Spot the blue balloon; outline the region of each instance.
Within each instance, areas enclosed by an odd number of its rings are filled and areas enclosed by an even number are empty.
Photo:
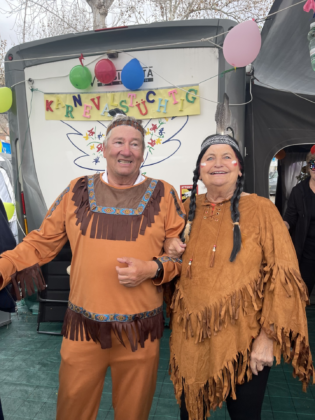
[[[139,89],[142,85],[144,81],[144,72],[142,67],[139,61],[135,58],[134,58],[124,66],[124,67],[121,74],[121,79],[124,86],[130,90],[135,90]]]

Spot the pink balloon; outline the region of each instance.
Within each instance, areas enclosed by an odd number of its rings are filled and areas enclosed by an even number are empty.
[[[226,37],[223,46],[223,53],[226,60],[232,67],[244,67],[253,62],[258,55],[261,47],[261,36],[259,28],[255,21],[251,20],[240,23],[231,30]]]
[[[108,84],[112,82],[116,77],[116,70],[115,66],[111,60],[107,59],[100,59],[95,66],[95,75],[98,80],[102,83],[104,84]]]

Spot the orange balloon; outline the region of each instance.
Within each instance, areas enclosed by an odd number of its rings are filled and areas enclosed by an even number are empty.
[[[283,149],[279,151],[275,156],[278,160],[281,160],[285,158],[286,154],[285,149],[284,151]]]

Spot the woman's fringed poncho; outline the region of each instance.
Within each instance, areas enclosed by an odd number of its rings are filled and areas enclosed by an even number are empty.
[[[309,346],[308,331],[305,309],[308,298],[305,284],[301,278],[294,248],[288,231],[277,209],[269,200],[253,194],[241,197],[239,205],[242,247],[234,262],[229,261],[233,243],[233,228],[230,209],[230,200],[212,208],[203,195],[197,196],[197,208],[189,241],[183,259],[182,275],[176,286],[171,305],[172,313],[171,357],[170,366],[171,378],[174,384],[176,397],[179,403],[183,390],[190,420],[204,420],[204,406],[209,416],[210,409],[221,407],[223,401],[230,395],[235,398],[235,386],[251,379],[252,373],[249,364],[252,344],[262,328],[274,339],[274,354],[278,365],[282,356],[287,363],[291,362],[293,367],[293,376],[299,378],[305,391],[314,370]],[[210,268],[214,244],[216,248],[214,262]],[[189,203],[188,199],[185,204],[187,215]],[[191,260],[190,273],[186,270]]]

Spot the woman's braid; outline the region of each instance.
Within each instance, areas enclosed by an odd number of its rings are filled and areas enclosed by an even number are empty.
[[[188,216],[188,220],[192,222],[194,218],[195,214],[196,206],[196,198],[197,186],[199,178],[199,168],[195,168],[194,172],[193,181],[193,185],[190,199],[190,203]]]
[[[233,224],[233,247],[232,252],[230,258],[230,262],[233,262],[241,248],[241,233],[239,223],[240,218],[239,207],[239,203],[240,197],[243,191],[244,183],[244,175],[242,172],[242,175],[238,177],[237,183],[236,184],[236,188],[233,195],[231,199],[231,216]],[[239,153],[236,153],[237,156],[242,169],[244,165],[242,157]]]
[[[186,243],[189,238],[190,233],[193,221],[195,216],[196,206],[196,198],[197,186],[200,174],[200,162],[202,158],[206,151],[207,150],[203,150],[198,157],[196,164],[196,167],[193,173],[193,186],[190,199],[190,203],[188,216],[186,225],[181,235],[181,238],[182,242]]]

